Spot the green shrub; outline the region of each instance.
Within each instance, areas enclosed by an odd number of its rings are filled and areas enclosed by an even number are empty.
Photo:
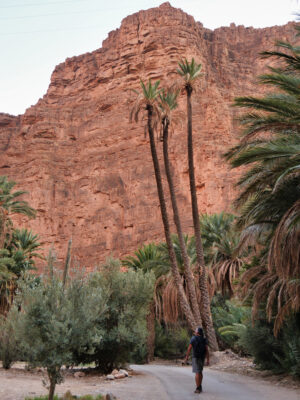
[[[222,295],[213,296],[211,307],[214,325],[218,340],[221,349],[230,348],[235,351],[239,351],[241,353],[248,353],[247,349],[239,342],[239,338],[246,327],[249,323],[251,314],[251,308],[244,306],[236,300],[226,300]]]
[[[61,369],[62,365],[72,365],[74,361],[74,350],[78,351],[93,352],[95,346],[101,339],[101,327],[96,323],[105,309],[105,296],[102,290],[90,287],[85,279],[77,277],[69,281],[68,285],[64,286],[61,280],[52,275],[48,278],[45,278],[38,283],[31,277],[24,281],[21,287],[21,298],[16,300],[20,302],[22,311],[19,316],[16,328],[16,336],[20,344],[24,359],[30,366],[46,368],[50,382],[49,400],[53,399],[55,385],[62,381]]]
[[[140,343],[137,343],[133,350],[130,352],[128,362],[131,363],[139,364],[143,364],[147,363],[148,352],[147,345],[145,341],[144,341]]]
[[[190,340],[190,336],[188,328],[179,326],[171,326],[167,327],[162,324],[157,323],[155,330],[155,356],[166,359],[172,359],[179,358],[183,357],[187,350]]]
[[[103,372],[107,373],[122,366],[131,359],[132,360],[137,349],[146,344],[147,333],[146,324],[146,318],[149,308],[149,304],[153,296],[154,277],[152,273],[137,272],[130,270],[126,272],[121,272],[119,261],[110,259],[99,271],[90,275],[89,286],[95,289],[106,292],[106,309],[96,322],[102,333],[101,341],[96,344],[95,350],[92,354],[85,351],[78,352],[76,356],[77,362],[84,363],[95,362],[97,367]]]
[[[15,331],[16,322],[18,317],[18,313],[15,309],[11,309],[6,318],[0,315],[0,360],[2,361],[2,365],[4,369],[9,369],[14,362],[20,359],[20,350],[16,340]]]
[[[279,373],[286,372],[300,378],[300,315],[299,313],[289,318],[289,319],[283,326],[277,338],[274,337],[273,332],[273,324],[266,321],[266,320],[263,314],[260,319],[256,321],[254,326],[248,326],[246,331],[241,335],[240,342],[254,358],[254,362],[262,369],[267,369]]]

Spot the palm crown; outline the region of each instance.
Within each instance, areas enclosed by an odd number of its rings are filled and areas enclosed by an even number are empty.
[[[193,86],[194,81],[201,76],[201,68],[202,68],[201,64],[196,63],[193,57],[191,63],[190,61],[189,63],[187,59],[181,60],[178,64],[179,68],[177,69],[177,73],[183,78],[185,87],[187,87],[192,88]]]

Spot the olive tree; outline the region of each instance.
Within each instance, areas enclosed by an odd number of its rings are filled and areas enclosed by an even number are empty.
[[[30,278],[21,286],[22,293],[20,301],[21,307],[20,317],[16,326],[16,335],[21,346],[21,351],[24,359],[31,367],[42,367],[46,368],[50,383],[48,400],[53,400],[56,384],[61,383],[63,378],[61,371],[62,365],[74,365],[74,351],[89,353],[93,353],[95,346],[101,341],[102,331],[97,321],[105,309],[105,292],[99,288],[93,289],[87,282],[88,278],[78,277],[72,279],[66,284],[54,274],[50,277],[46,277],[38,282]]]

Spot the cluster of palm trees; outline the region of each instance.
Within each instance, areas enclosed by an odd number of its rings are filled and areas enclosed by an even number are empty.
[[[12,301],[15,289],[15,283],[23,271],[34,269],[34,261],[35,257],[42,258],[38,252],[40,245],[38,237],[29,230],[25,229],[15,229],[11,218],[13,214],[21,214],[33,219],[35,215],[35,210],[26,203],[28,202],[18,199],[26,192],[22,191],[13,191],[14,187],[16,183],[12,181],[8,180],[6,176],[0,176],[0,313],[6,313]]]
[[[144,109],[147,114],[147,129],[150,141],[150,145],[164,230],[172,274],[178,295],[181,311],[184,315],[189,325],[193,329],[203,324],[211,348],[216,350],[218,347],[212,321],[210,307],[210,301],[208,292],[207,277],[201,238],[195,179],[192,126],[192,104],[191,99],[195,83],[201,72],[201,64],[197,64],[193,58],[191,62],[184,60],[178,64],[177,72],[181,77],[183,82],[182,87],[186,93],[187,103],[187,128],[188,156],[190,187],[197,263],[196,279],[191,267],[184,238],[171,170],[168,147],[169,129],[173,119],[173,112],[177,107],[177,100],[180,90],[172,88],[167,90],[159,88],[159,80],[153,84],[150,80],[147,84],[141,83],[142,92],[138,97],[131,113],[131,119],[138,121],[139,113]],[[161,126],[162,130],[164,165],[168,183],[172,207],[173,217],[178,237],[178,242],[182,258],[186,289],[184,288],[173,245],[170,227],[170,222],[163,187],[160,166],[157,153],[154,131],[157,126]],[[197,288],[200,292],[201,296],[197,295]]]
[[[236,217],[230,214],[222,213],[210,215],[202,215],[200,219],[201,230],[207,273],[208,290],[210,299],[216,294],[221,294],[225,300],[235,296],[239,276],[242,271],[245,260],[236,255],[237,244],[239,243],[239,233],[235,227]],[[155,325],[155,320],[166,326],[176,326],[180,321],[184,323],[185,317],[180,307],[179,293],[172,274],[167,243],[150,243],[142,246],[131,256],[126,257],[122,262],[124,266],[137,270],[141,270],[146,273],[152,271],[155,276],[153,299],[148,317],[148,331],[150,332],[148,344],[148,358],[152,358],[154,353]],[[171,235],[172,242],[177,264],[186,296],[189,298],[189,293],[184,264],[184,259],[181,249],[178,235]],[[195,241],[195,236],[184,235],[183,238],[192,273],[197,277],[197,261]],[[202,299],[198,285],[196,292],[198,303]]]
[[[274,333],[277,334],[284,323],[292,313],[299,312],[300,308],[300,48],[284,42],[278,42],[276,51],[263,52],[263,56],[277,59],[279,67],[269,69],[269,73],[260,76],[260,82],[272,90],[263,97],[241,97],[236,99],[235,106],[248,109],[240,118],[241,123],[244,128],[242,140],[239,145],[228,152],[227,156],[233,167],[248,166],[247,171],[242,176],[238,183],[240,194],[236,201],[240,214],[237,224],[242,231],[240,248],[252,247],[255,256],[248,270],[243,276],[244,290],[253,300],[253,317],[255,317],[261,305],[264,305],[269,321],[274,323]]]
[[[225,156],[234,168],[247,167],[238,183],[240,193],[235,203],[238,216],[222,213],[218,215],[199,217],[196,191],[192,127],[192,105],[191,100],[195,83],[200,76],[201,66],[194,61],[180,61],[177,71],[184,83],[180,89],[160,89],[159,82],[145,84],[141,82],[142,91],[131,113],[131,119],[137,120],[141,111],[146,110],[147,125],[165,236],[166,244],[157,246],[152,244],[143,247],[132,257],[127,258],[124,263],[135,268],[154,269],[157,279],[157,288],[156,302],[158,319],[163,315],[166,322],[174,321],[181,314],[191,328],[202,323],[205,329],[211,348],[217,349],[216,338],[212,323],[210,307],[210,295],[217,290],[223,295],[230,297],[239,294],[251,300],[254,319],[263,304],[268,320],[273,323],[275,336],[290,315],[300,311],[300,75],[300,48],[284,42],[278,42],[276,51],[262,53],[264,57],[278,58],[278,66],[259,78],[261,83],[268,86],[273,91],[262,97],[240,97],[235,100],[235,106],[248,109],[239,119],[243,129],[243,136],[238,146],[231,149]],[[190,188],[194,230],[194,236],[190,239],[183,234],[178,204],[176,198],[168,151],[169,127],[176,122],[177,99],[183,88],[185,92],[187,101],[187,135]],[[176,239],[171,235],[169,215],[166,204],[154,133],[159,126],[162,133],[164,166],[168,183],[174,221],[177,233]],[[168,251],[168,256],[161,250],[164,246]]]

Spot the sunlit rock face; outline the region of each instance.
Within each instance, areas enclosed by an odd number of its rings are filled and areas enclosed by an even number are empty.
[[[24,197],[38,211],[36,220],[18,219],[40,235],[45,253],[53,243],[60,260],[65,256],[68,238],[73,238],[73,254],[81,265],[90,269],[110,255],[121,257],[130,253],[143,243],[163,240],[163,232],[148,139],[144,134],[144,120],[136,124],[129,123],[129,114],[135,100],[130,89],[139,89],[139,80],[160,79],[162,85],[171,84],[179,78],[175,73],[178,60],[193,57],[203,65],[203,77],[193,96],[193,125],[198,196],[200,211],[211,213],[223,210],[232,211],[232,200],[236,194],[234,185],[238,177],[236,171],[231,171],[222,157],[223,153],[236,142],[238,135],[237,123],[233,121],[238,111],[231,107],[233,99],[240,95],[256,95],[263,92],[256,85],[256,76],[264,71],[269,60],[260,60],[259,52],[272,48],[275,40],[294,40],[293,23],[262,29],[233,25],[213,30],[206,29],[191,16],[165,2],[160,7],[138,12],[124,19],[120,28],[110,33],[99,50],[66,60],[55,68],[47,94],[18,118],[0,113],[0,173],[18,182],[19,187],[29,192]],[[170,155],[185,233],[192,233],[186,143],[186,122],[183,118],[182,124],[175,127],[170,140]],[[183,93],[179,101],[179,109],[185,111],[186,100]],[[157,141],[161,161],[161,142]]]

